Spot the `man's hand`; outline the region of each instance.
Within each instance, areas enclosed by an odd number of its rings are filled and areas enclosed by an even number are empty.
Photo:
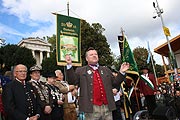
[[[120,90],[119,94],[121,97],[123,95],[121,91]]]
[[[60,105],[62,105],[64,102],[61,100],[57,100],[57,104]]]
[[[65,62],[66,60],[67,65],[72,65],[72,61],[71,56],[67,54],[65,57]]]
[[[45,106],[44,113],[46,114],[50,114],[52,110],[53,109],[49,106]]]
[[[125,62],[121,65],[119,72],[120,70],[120,73],[124,73],[129,69],[130,65],[129,63]]]
[[[35,115],[33,116],[32,116],[28,119],[31,120],[38,120],[39,117]]]

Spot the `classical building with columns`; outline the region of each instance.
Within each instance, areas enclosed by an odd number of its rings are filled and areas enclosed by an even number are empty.
[[[25,47],[32,50],[33,57],[36,59],[36,64],[40,66],[41,66],[42,60],[45,58],[50,57],[50,50],[51,44],[42,39],[41,39],[38,37],[34,38],[36,37],[30,37],[26,38],[23,38],[18,44],[18,46],[23,47]]]

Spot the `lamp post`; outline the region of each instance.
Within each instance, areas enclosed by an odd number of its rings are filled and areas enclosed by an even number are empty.
[[[157,15],[157,16],[156,15],[152,17],[155,19],[157,17],[159,17],[160,17],[162,25],[164,32],[167,42],[170,54],[171,59],[172,58],[170,62],[174,63],[173,64],[175,75],[175,77],[178,75],[177,66],[176,60],[174,54],[172,50],[168,36],[170,36],[170,34],[169,29],[165,27],[162,15],[163,11],[163,9],[160,9],[159,5],[157,0],[156,0],[156,4],[154,1],[153,4],[154,9],[155,8]]]

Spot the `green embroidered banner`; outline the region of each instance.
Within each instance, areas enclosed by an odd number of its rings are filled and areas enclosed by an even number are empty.
[[[81,58],[81,30],[80,19],[68,16],[57,14],[57,33],[56,44],[57,60],[57,64],[60,65],[66,65],[65,58],[66,55],[69,54],[71,56],[73,64],[73,66],[80,66],[82,65]]]

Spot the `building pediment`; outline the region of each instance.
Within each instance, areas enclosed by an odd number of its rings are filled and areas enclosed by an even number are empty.
[[[39,37],[33,38],[35,37],[30,37],[28,38],[23,38],[18,44],[18,46],[24,46],[24,44],[33,44],[43,46],[49,46],[50,48],[51,44],[42,39],[38,38]]]

